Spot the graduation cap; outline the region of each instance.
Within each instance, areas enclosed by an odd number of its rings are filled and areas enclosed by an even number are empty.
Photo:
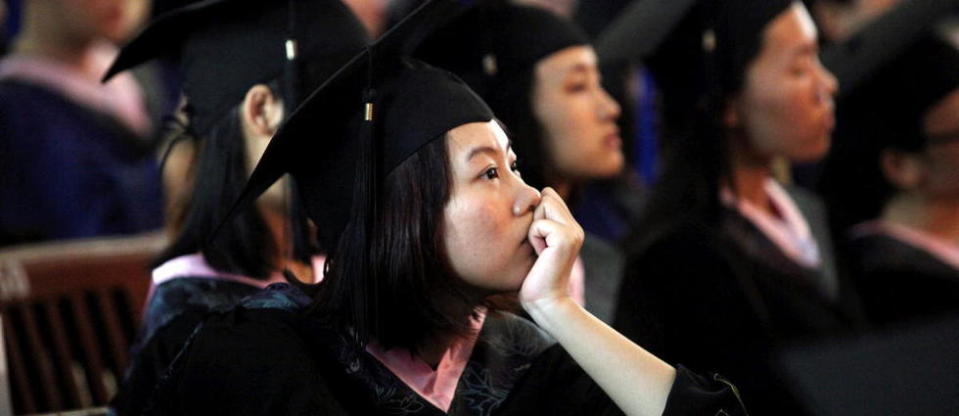
[[[692,110],[705,106],[718,106],[722,96],[740,88],[748,63],[761,49],[764,27],[798,0],[637,0],[598,37],[595,47],[602,64],[609,64],[623,61],[642,62],[650,69],[663,92],[664,116],[667,120],[685,121]]]
[[[828,341],[792,348],[782,353],[778,361],[785,381],[811,414],[827,416],[890,415],[952,415],[959,409],[959,317],[942,317],[940,321],[893,329],[849,339]]]
[[[479,1],[471,7],[464,8],[446,24],[428,36],[413,55],[430,64],[452,71],[466,81],[474,91],[485,97],[499,87],[500,79],[525,73],[544,57],[569,47],[589,44],[586,35],[573,23],[544,9],[538,7],[515,5],[503,0]]]
[[[955,46],[936,36],[929,34],[908,44],[908,50],[894,57],[888,57],[883,65],[864,68],[856,77],[860,79],[853,88],[848,89],[839,102],[835,140],[838,144],[847,140],[855,142],[856,154],[868,149],[872,149],[869,153],[877,153],[884,148],[890,147],[908,151],[917,151],[924,147],[928,139],[923,128],[923,121],[927,112],[949,94],[959,88],[959,51]]]
[[[839,80],[839,90],[838,99],[841,100],[850,91],[856,90],[860,84],[876,73],[879,68],[903,53],[920,38],[929,34],[937,23],[959,11],[959,0],[912,0],[901,2],[892,9],[865,26],[843,42],[832,45],[822,52],[822,62]]]
[[[241,196],[231,209],[231,213],[249,204],[285,173],[290,173],[295,180],[309,217],[317,224],[321,246],[334,248],[348,223],[369,222],[376,208],[379,184],[389,172],[428,143],[443,138],[447,131],[462,124],[493,120],[493,114],[483,101],[458,78],[449,73],[405,57],[422,33],[449,16],[456,3],[451,0],[430,0],[419,7],[365,50],[358,54],[313,92],[278,130],[252,174]]]
[[[125,46],[103,78],[104,83],[117,73],[159,57],[169,57],[177,60],[182,77],[182,87],[193,113],[193,127],[202,137],[221,118],[241,101],[251,86],[276,79],[287,73],[287,98],[297,101],[295,80],[309,80],[315,84],[302,86],[311,89],[368,44],[365,30],[346,5],[337,0],[297,0],[275,1],[251,0],[204,0],[162,14]]]

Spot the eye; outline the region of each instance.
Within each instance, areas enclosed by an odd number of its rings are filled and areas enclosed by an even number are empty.
[[[585,82],[575,82],[573,83],[567,84],[566,88],[567,92],[572,93],[576,93],[586,91],[589,85]]]
[[[483,175],[485,178],[490,180],[495,179],[499,177],[498,172],[498,168],[494,167],[491,167],[484,171]]]
[[[515,161],[510,165],[511,170],[519,176],[522,176],[520,169],[520,165],[519,161]]]

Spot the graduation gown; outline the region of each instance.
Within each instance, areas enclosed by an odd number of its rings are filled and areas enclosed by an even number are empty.
[[[899,321],[930,319],[959,310],[959,269],[922,249],[885,234],[870,234],[851,238],[848,242],[848,252],[853,276],[867,314],[871,321],[880,324],[887,324]]]
[[[151,146],[112,117],[78,103],[47,87],[13,79],[0,80],[0,245],[62,239],[138,233],[161,228],[163,217],[159,168]]]
[[[644,247],[636,248],[629,255],[614,326],[624,334],[670,363],[682,362],[694,371],[719,372],[738,385],[747,408],[754,414],[797,414],[801,405],[793,400],[777,374],[776,350],[791,343],[846,331],[860,322],[858,304],[844,279],[839,279],[836,297],[828,296],[824,283],[833,272],[805,267],[792,260],[756,226],[736,210],[726,208],[719,228],[693,223],[679,224],[651,239]],[[829,254],[824,223],[813,223],[819,216],[804,213],[822,252]],[[809,205],[796,201],[800,211]]]
[[[364,349],[349,341],[347,336],[314,316],[302,313],[311,300],[302,293],[283,283],[250,299],[231,312],[217,315],[204,323],[160,386],[146,414],[327,415],[584,415],[622,414],[607,396],[585,374],[556,342],[527,320],[502,312],[488,313],[468,362],[459,380],[449,411],[443,412],[418,395]],[[737,397],[730,386],[720,379],[707,379],[680,368],[667,405],[666,414],[744,414]]]
[[[197,326],[212,312],[229,310],[245,298],[259,292],[260,288],[233,281],[189,276],[173,279],[157,286],[146,308],[143,325],[138,340],[132,349],[132,359],[117,394],[111,402],[111,409],[115,414],[124,415],[139,414],[153,393],[157,383]]]

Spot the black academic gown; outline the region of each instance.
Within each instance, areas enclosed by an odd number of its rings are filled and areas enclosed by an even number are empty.
[[[959,270],[924,250],[884,234],[871,234],[851,238],[848,243],[848,255],[853,276],[867,314],[871,321],[880,325],[913,320],[929,320],[951,312],[959,311]]]
[[[800,404],[791,398],[777,372],[777,350],[792,343],[847,331],[861,321],[858,302],[844,279],[836,279],[836,273],[802,266],[790,259],[752,223],[736,211],[726,209],[720,228],[691,223],[677,225],[653,238],[651,243],[633,250],[629,255],[614,326],[624,334],[670,363],[682,362],[694,371],[721,373],[737,384],[747,408],[754,414],[801,414]],[[812,223],[811,215],[806,216],[815,235],[825,235],[825,225]],[[827,239],[819,238],[821,252],[829,259]]]
[[[0,246],[33,242],[137,233],[159,229],[163,221],[161,184],[159,168],[150,142],[138,136],[110,116],[69,99],[60,92],[25,81],[7,79],[0,81]]]
[[[303,315],[310,299],[287,285],[273,285],[270,290],[248,301],[230,313],[220,314],[206,322],[174,365],[169,377],[162,382],[147,414],[315,415],[605,415],[622,413],[556,342],[527,320],[503,312],[489,312],[467,365],[459,381],[449,412],[445,413],[416,394],[376,359],[318,318]],[[666,415],[685,415],[744,414],[737,397],[723,380],[701,377],[680,368],[667,405]]]
[[[245,298],[259,292],[260,288],[236,282],[205,277],[184,277],[171,280],[156,287],[147,306],[140,334],[131,354],[132,358],[118,392],[111,402],[111,413],[121,415],[138,415],[153,394],[157,383],[198,325],[212,312],[229,310]]]

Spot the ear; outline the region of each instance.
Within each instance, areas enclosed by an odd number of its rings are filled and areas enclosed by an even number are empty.
[[[257,136],[271,137],[275,132],[282,118],[283,110],[281,101],[273,92],[270,88],[263,84],[256,84],[248,90],[241,107],[241,117],[244,128],[247,132]]]
[[[901,190],[910,190],[916,188],[921,183],[923,174],[922,164],[917,155],[912,154],[898,150],[888,149],[882,151],[879,162],[882,172],[885,177],[892,185]]]
[[[728,129],[733,129],[741,127],[741,119],[739,109],[739,103],[740,101],[738,97],[734,97],[726,100],[722,113],[721,121],[724,127]]]

